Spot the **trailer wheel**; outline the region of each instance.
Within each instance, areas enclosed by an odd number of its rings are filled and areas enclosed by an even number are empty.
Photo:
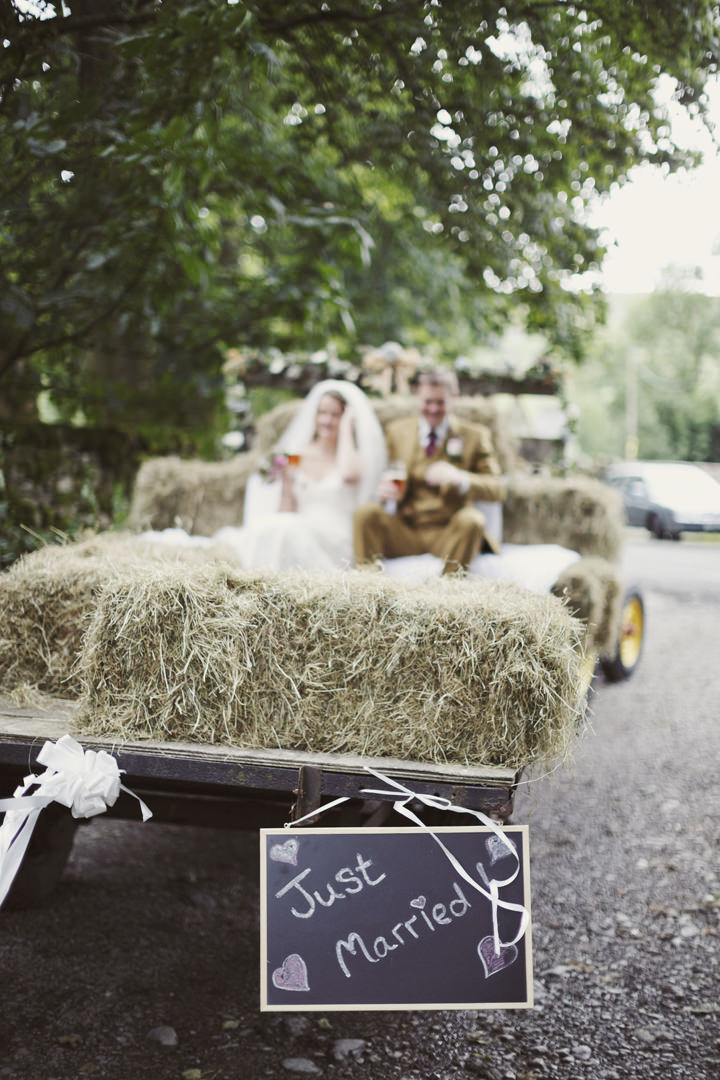
[[[628,678],[632,675],[639,662],[643,646],[645,622],[644,604],[639,590],[633,587],[627,590],[622,606],[620,635],[614,657],[600,659],[601,667],[606,679],[610,682],[618,682]]]
[[[656,539],[661,540],[665,538],[666,532],[659,514],[653,514],[650,519],[647,526],[649,530]]]

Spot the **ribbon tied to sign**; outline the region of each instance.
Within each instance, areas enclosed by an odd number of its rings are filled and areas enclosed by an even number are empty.
[[[143,821],[152,817],[152,813],[142,799],[120,782],[121,771],[114,757],[104,750],[85,749],[69,735],[64,735],[55,743],[46,741],[38,754],[37,761],[46,768],[44,773],[26,776],[11,798],[0,799],[0,809],[5,815],[0,831],[0,906],[4,901],[22,862],[41,811],[53,801],[70,808],[73,818],[89,818],[104,812],[115,804],[122,790],[139,802]]]
[[[514,883],[520,871],[520,860],[516,848],[497,823],[480,811],[457,806],[445,797],[419,793],[414,791],[399,781],[365,766],[366,771],[388,786],[384,789],[362,789],[360,794],[369,796],[392,797],[394,810],[427,832],[439,846],[458,874],[474,889],[491,902],[494,952],[499,957],[502,949],[516,944],[525,934],[529,924],[530,915],[524,905],[509,902],[500,897],[500,890]],[[428,826],[409,808],[409,804],[416,800],[431,809],[473,815],[496,835],[498,845],[507,849],[507,855],[514,857],[514,870],[505,880],[489,879],[483,874],[485,886],[469,873],[433,830]],[[518,933],[509,941],[500,940],[498,914],[499,909],[516,913],[520,916]],[[347,801],[348,796],[338,798],[292,822],[285,823],[285,828],[289,828]]]

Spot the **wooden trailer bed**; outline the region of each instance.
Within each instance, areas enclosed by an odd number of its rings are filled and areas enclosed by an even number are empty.
[[[276,749],[252,750],[227,746],[153,741],[118,742],[84,736],[79,732],[73,702],[59,700],[44,708],[20,707],[0,697],[0,797],[9,797],[27,774],[44,771],[37,763],[37,754],[46,740],[55,741],[67,732],[87,748],[104,749],[115,756],[125,785],[149,805],[155,822],[243,829],[278,827],[342,796],[352,800],[322,815],[323,824],[379,826],[392,817],[392,798],[367,798],[362,789],[379,787],[379,782],[365,767],[401,781],[418,794],[444,797],[456,805],[479,811],[503,823],[510,820],[519,773],[507,768],[444,765],[348,755],[322,754]],[[29,850],[8,899],[10,903],[28,903],[47,895],[58,880],[70,851],[77,823],[66,809],[54,803],[41,813]],[[123,793],[107,815],[140,820],[138,803]],[[417,799],[412,808],[426,823],[440,822],[439,812],[426,808]],[[476,819],[456,817],[455,823],[474,823]]]

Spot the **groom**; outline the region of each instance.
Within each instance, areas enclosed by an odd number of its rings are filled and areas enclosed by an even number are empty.
[[[457,388],[453,372],[441,369],[420,372],[415,390],[420,416],[397,420],[388,425],[386,433],[388,460],[403,462],[407,469],[407,488],[393,513],[376,504],[364,504],[354,514],[354,552],[357,566],[374,564],[379,558],[431,553],[444,559],[444,574],[467,568],[479,551],[500,552],[497,540],[485,532],[485,516],[473,506],[476,500],[503,501],[505,490],[486,429],[463,422],[449,415],[449,407]],[[391,479],[383,477],[376,493],[384,503],[398,495]]]

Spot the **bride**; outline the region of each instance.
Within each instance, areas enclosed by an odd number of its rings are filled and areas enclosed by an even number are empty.
[[[329,571],[346,568],[353,564],[352,539],[352,516],[355,508],[373,497],[386,458],[383,432],[367,397],[356,385],[338,380],[326,380],[315,385],[273,451],[285,461],[277,481],[267,484],[258,476],[251,477],[246,492],[243,528],[227,527],[216,532],[214,541],[232,547],[235,555],[246,569],[305,569]]]

